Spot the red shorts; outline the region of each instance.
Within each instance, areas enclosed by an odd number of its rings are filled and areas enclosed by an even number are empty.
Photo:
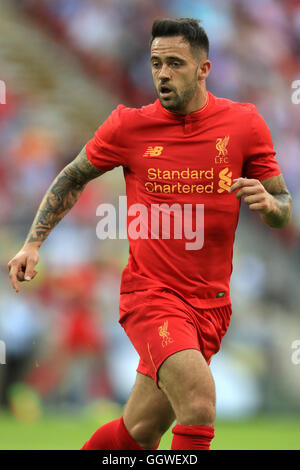
[[[140,357],[140,360],[137,371],[153,378],[157,385],[158,380],[157,373],[161,365],[167,357],[179,351],[187,349],[195,349],[200,351],[209,364],[211,356],[219,351],[222,339],[228,328],[232,311],[230,304],[225,306],[210,308],[196,308],[185,302],[182,298],[172,291],[167,289],[151,289],[120,295],[120,317],[119,321]]]

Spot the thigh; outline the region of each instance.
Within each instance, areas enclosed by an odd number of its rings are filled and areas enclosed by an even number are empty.
[[[146,292],[142,291],[129,294],[121,295],[120,304],[120,322],[131,342],[139,355],[141,360],[138,368],[138,372],[148,375],[157,383],[157,372],[164,361],[170,356],[179,351],[187,349],[196,349],[200,350],[199,340],[196,327],[190,315],[190,308],[182,299],[165,289],[153,289]]]
[[[123,417],[125,425],[130,434],[139,441],[147,440],[147,436],[152,433],[159,438],[171,425],[175,419],[175,415],[169,401],[163,391],[159,390],[151,377],[138,373],[136,381],[127,403],[125,407]]]
[[[164,391],[169,400],[178,420],[194,407],[194,409],[206,407],[210,408],[214,408],[216,399],[214,381],[211,372],[207,363],[200,351],[192,349],[188,349],[174,354],[166,359],[158,371],[158,384],[162,391]]]

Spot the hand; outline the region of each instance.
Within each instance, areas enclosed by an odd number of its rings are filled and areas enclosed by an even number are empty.
[[[229,190],[230,194],[231,193],[238,190],[236,194],[237,200],[244,196],[244,202],[248,205],[250,210],[255,211],[259,211],[262,215],[268,214],[275,211],[275,201],[272,195],[267,191],[259,180],[243,178],[233,179],[233,184]]]
[[[34,268],[39,260],[38,247],[28,245],[23,247],[17,254],[8,264],[9,273],[10,281],[12,285],[16,292],[19,292],[18,282],[28,281],[32,280],[36,276],[37,272]]]

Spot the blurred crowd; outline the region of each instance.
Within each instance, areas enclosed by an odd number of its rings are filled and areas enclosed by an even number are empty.
[[[54,41],[86,68],[86,80],[94,81],[102,89],[114,94],[117,100],[129,106],[139,106],[155,99],[149,62],[149,44],[151,25],[154,19],[160,16],[201,18],[211,42],[210,60],[213,64],[207,88],[217,96],[255,104],[271,129],[278,160],[294,202],[293,219],[290,227],[279,232],[259,228],[259,219],[246,212],[244,216],[245,227],[255,225],[257,239],[251,241],[251,231],[245,230],[245,242],[237,246],[239,256],[233,281],[233,297],[241,311],[234,322],[230,339],[245,346],[245,324],[248,329],[252,351],[263,351],[258,360],[260,377],[273,377],[267,353],[277,350],[271,336],[279,333],[281,320],[287,312],[292,320],[289,328],[294,331],[294,320],[299,312],[299,266],[300,216],[300,106],[292,103],[292,82],[300,78],[300,1],[246,0],[79,0],[20,0],[12,2],[17,13],[27,21],[29,16],[33,27],[46,33],[49,41]],[[119,285],[122,268],[126,262],[127,242],[99,242],[95,235],[95,208],[100,202],[117,200],[116,182],[90,184],[72,211],[43,246],[38,278],[30,285],[24,287],[17,297],[7,285],[6,262],[21,246],[46,188],[58,173],[79,152],[78,143],[84,144],[79,136],[58,134],[43,124],[40,115],[48,113],[47,106],[36,106],[35,92],[19,92],[9,85],[6,105],[0,105],[0,196],[1,224],[0,233],[2,270],[0,274],[0,337],[7,345],[7,366],[0,366],[0,406],[8,406],[13,399],[12,385],[20,380],[35,391],[44,403],[67,403],[82,404],[101,396],[124,403],[131,386],[137,359],[122,331],[117,330]],[[284,277],[276,269],[274,253],[278,258]],[[270,301],[275,319],[270,318]],[[273,247],[272,255],[267,255],[268,247]],[[264,329],[264,324],[270,328],[270,336]],[[253,255],[257,246],[262,250]]]
[[[153,86],[149,58],[149,38],[153,19],[164,16],[179,17],[193,17],[201,19],[210,39],[211,45],[210,59],[213,64],[212,71],[208,81],[208,88],[216,95],[243,102],[253,102],[265,118],[272,132],[279,162],[295,201],[294,222],[300,231],[300,202],[299,183],[300,179],[299,152],[299,134],[300,128],[299,109],[292,101],[292,82],[300,77],[300,0],[256,0],[249,2],[245,0],[205,0],[201,1],[189,0],[182,2],[178,0],[44,0],[23,0],[23,4],[51,27],[55,32],[60,31],[61,35],[66,41],[70,41],[77,51],[90,58],[96,70],[104,72],[99,77],[100,83],[108,73],[109,85],[115,92],[123,97],[128,105],[141,105],[154,98]],[[132,92],[132,88],[139,91],[136,97]],[[106,69],[107,61],[111,66]]]

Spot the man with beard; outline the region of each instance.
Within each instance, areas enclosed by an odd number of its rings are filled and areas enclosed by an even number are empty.
[[[289,222],[291,208],[291,199],[276,161],[270,132],[254,105],[215,97],[206,88],[206,80],[212,64],[208,59],[209,41],[203,28],[193,19],[160,19],[153,23],[151,45],[151,60],[153,79],[158,98],[153,104],[137,109],[118,106],[74,161],[65,167],[47,191],[22,249],[9,263],[11,283],[18,291],[18,282],[34,278],[39,247],[54,227],[74,205],[88,182],[119,165],[123,166],[127,192],[128,212],[135,203],[154,210],[170,208],[171,220],[197,223],[197,210],[204,207],[204,227],[196,226],[197,230],[203,230],[203,245],[195,247],[186,244],[186,238],[175,230],[169,237],[147,224],[149,218],[141,222],[141,237],[131,236],[129,229],[130,257],[122,277],[120,303],[120,322],[140,357],[136,381],[122,417],[103,426],[86,442],[82,448],[107,450],[156,449],[163,434],[174,421],[172,450],[209,449],[214,434],[215,412],[215,385],[209,366],[211,357],[219,350],[222,338],[227,330],[231,315],[229,284],[232,267],[233,242],[242,198],[251,211],[257,211],[269,227],[281,228]],[[130,229],[131,212],[127,217]]]

